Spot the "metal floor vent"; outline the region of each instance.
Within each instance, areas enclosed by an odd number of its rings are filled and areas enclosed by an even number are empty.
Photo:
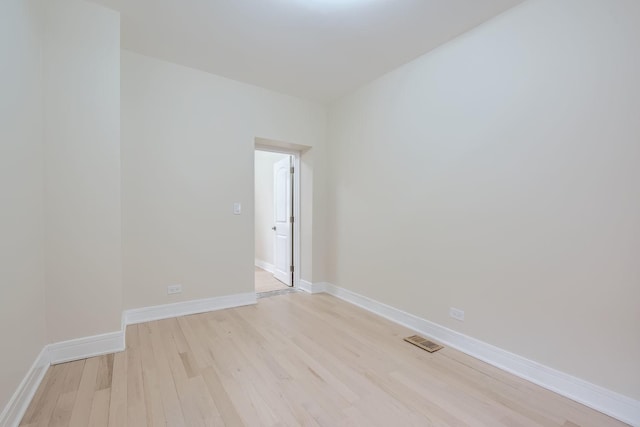
[[[418,335],[414,335],[403,339],[408,342],[414,345],[431,353],[436,352],[444,347],[424,338]]]

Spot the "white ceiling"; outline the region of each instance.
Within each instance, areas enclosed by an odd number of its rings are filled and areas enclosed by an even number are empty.
[[[324,102],[331,101],[438,46],[524,0],[90,0],[121,12],[122,48],[285,93]]]

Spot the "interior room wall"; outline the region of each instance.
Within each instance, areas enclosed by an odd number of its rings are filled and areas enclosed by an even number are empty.
[[[333,105],[329,114],[329,227],[329,281],[338,285],[543,364],[636,399],[640,398],[640,262],[640,143],[640,92],[639,77],[640,3],[632,0],[529,1],[364,87]],[[465,310],[464,323],[448,317],[450,306]]]
[[[120,177],[120,40],[119,14],[105,8],[79,0],[54,0],[46,2],[43,59],[45,171],[44,176],[45,198],[45,228],[47,321],[49,340],[54,342],[121,330],[122,305]]]
[[[0,191],[1,198],[0,221],[0,280],[2,291],[0,299],[0,336],[2,343],[0,370],[0,413],[8,402],[46,342],[44,282],[43,179],[42,111],[41,61],[42,43],[41,26],[42,12],[41,1],[7,0],[0,2]]]
[[[314,248],[310,234],[313,224],[315,191],[325,183],[314,183],[315,170],[323,165],[314,162],[323,156],[326,124],[325,109],[320,105],[126,51],[122,51],[122,156],[123,210],[123,273],[125,288],[125,308],[134,308],[181,301],[251,292],[254,288],[254,199],[253,194],[254,138],[260,137],[313,147],[302,156],[303,194],[307,195],[302,207],[302,278],[313,281],[311,264]],[[167,296],[167,285],[183,284],[183,294]],[[233,202],[242,203],[242,215],[233,215]]]
[[[261,263],[273,266],[275,262],[275,255],[274,251],[275,243],[275,236],[272,228],[274,225],[274,183],[273,168],[275,164],[288,156],[286,154],[262,151],[255,151],[255,174],[254,178],[255,198],[255,253],[256,265]]]

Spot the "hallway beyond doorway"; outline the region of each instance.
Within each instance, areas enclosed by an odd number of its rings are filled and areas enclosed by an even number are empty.
[[[285,285],[281,282],[274,278],[272,273],[258,267],[255,267],[255,289],[256,293],[266,292],[285,289],[289,289],[289,287]]]

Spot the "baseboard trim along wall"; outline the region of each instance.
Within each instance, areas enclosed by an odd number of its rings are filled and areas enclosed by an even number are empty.
[[[301,290],[308,293],[313,294],[324,292],[324,284],[316,283],[312,283],[308,281],[304,280],[300,280],[298,287]]]
[[[48,346],[50,363],[55,364],[63,363],[122,351],[125,349],[125,335],[124,330],[114,332],[49,344]]]
[[[48,346],[45,346],[37,357],[20,384],[0,415],[0,426],[5,427],[17,427],[19,424],[45,375],[50,364]]]
[[[310,293],[325,292],[417,332],[442,344],[453,348],[577,402],[629,424],[640,427],[640,402],[628,397],[522,357],[411,314],[332,284],[321,282],[304,289]]]
[[[18,427],[49,366],[56,364],[123,351],[125,347],[125,331],[127,325],[224,309],[248,305],[256,304],[256,295],[254,292],[181,302],[177,303],[127,310],[123,313],[122,322],[122,330],[104,334],[49,344],[44,347],[27,373],[16,391],[0,414],[0,427]]]
[[[265,261],[255,258],[255,266],[273,274],[274,272],[275,274],[275,267],[273,264],[265,262]]]
[[[340,287],[325,282],[313,283],[301,279],[299,289],[312,294],[325,292],[417,332],[508,372],[634,426],[640,426],[640,402],[620,394],[540,364],[411,314]],[[127,310],[123,314],[123,330],[115,332],[50,344],[43,348],[14,394],[0,415],[0,427],[17,427],[43,378],[49,365],[122,351],[125,347],[125,329],[127,325],[254,304],[257,300],[254,292],[196,300],[164,305]]]
[[[242,306],[256,304],[257,301],[255,292],[225,296],[194,300],[163,305],[127,310],[123,313],[123,324],[128,325],[181,316],[194,314]]]
[[[125,347],[125,334],[123,330],[110,333],[76,339],[45,345],[13,395],[0,415],[0,427],[18,427],[50,365],[56,364],[123,351]]]

